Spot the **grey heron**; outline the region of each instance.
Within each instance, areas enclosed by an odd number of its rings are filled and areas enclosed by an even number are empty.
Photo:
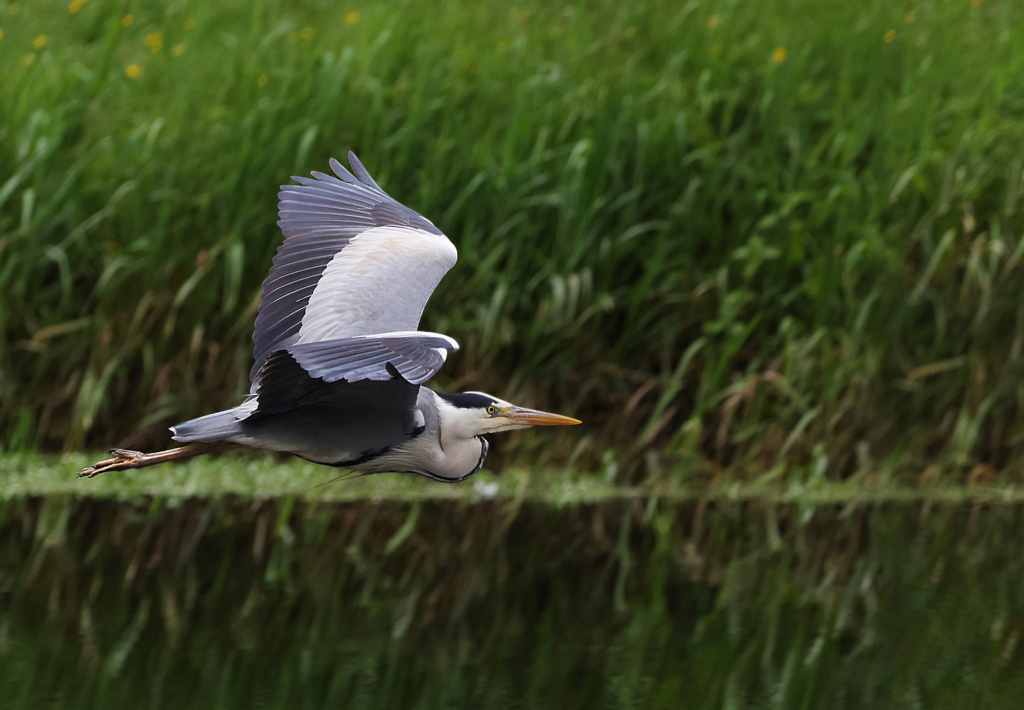
[[[264,283],[253,335],[254,354],[249,395],[238,406],[172,426],[173,439],[185,445],[153,454],[112,448],[112,457],[84,469],[78,476],[91,477],[110,471],[139,468],[237,446],[247,446],[290,453],[318,463],[347,468],[360,473],[407,472],[446,482],[462,481],[480,470],[488,451],[487,434],[535,426],[580,424],[577,419],[520,407],[482,392],[446,394],[422,386],[442,367],[449,352],[458,349],[456,341],[445,335],[417,330],[425,304],[458,255],[455,246],[432,222],[386,195],[351,151],[351,172],[331,158],[332,175],[314,171],[311,178],[293,177],[298,184],[281,186],[278,223],[285,237]]]

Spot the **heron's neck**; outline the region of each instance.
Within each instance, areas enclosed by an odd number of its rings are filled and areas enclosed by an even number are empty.
[[[442,447],[444,452],[443,460],[439,466],[440,470],[435,472],[448,481],[455,482],[466,479],[479,471],[482,467],[488,451],[488,442],[482,437],[475,437],[469,441],[459,440]]]
[[[453,427],[445,427],[443,420],[440,429],[440,447],[443,453],[442,471],[437,472],[447,478],[466,478],[476,473],[482,466],[488,450],[488,443],[483,437],[470,435],[467,437],[464,433],[450,432]]]
[[[488,442],[481,436],[477,436],[479,416],[470,410],[455,407],[433,393],[437,413],[436,436],[441,454],[435,464],[433,472],[446,479],[461,480],[475,474],[482,466],[488,451]]]

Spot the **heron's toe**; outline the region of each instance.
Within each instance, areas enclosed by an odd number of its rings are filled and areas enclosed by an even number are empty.
[[[140,460],[144,455],[142,452],[115,448],[108,451],[114,457],[96,463],[91,466],[85,468],[78,474],[78,478],[85,477],[92,478],[106,472],[127,469],[136,467]]]
[[[92,478],[110,469],[109,467],[115,460],[100,461],[91,466],[86,467],[78,474],[77,478]]]

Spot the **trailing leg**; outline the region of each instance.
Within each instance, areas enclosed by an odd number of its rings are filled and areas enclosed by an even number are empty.
[[[91,478],[106,472],[140,468],[175,460],[188,458],[213,452],[237,447],[239,445],[230,442],[216,441],[192,443],[177,448],[151,453],[146,453],[123,449],[112,449],[108,452],[114,457],[96,463],[92,466],[84,468],[77,476]]]

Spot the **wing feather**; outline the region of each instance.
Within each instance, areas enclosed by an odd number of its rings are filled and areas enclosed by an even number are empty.
[[[343,383],[400,381],[407,385],[418,386],[434,375],[443,366],[448,352],[459,348],[454,340],[444,335],[424,332],[406,332],[348,338],[312,343],[294,344],[270,353],[258,372],[253,402],[239,419],[255,418],[296,409],[326,388]]]
[[[322,379],[326,382],[393,379],[396,373],[411,384],[421,384],[438,372],[444,364],[448,352],[458,348],[457,343],[449,337],[435,333],[411,332],[356,337],[310,343],[300,343],[287,347],[295,359],[311,376]]]
[[[285,237],[264,284],[253,338],[255,361],[250,376],[255,391],[258,373],[271,352],[297,343],[314,343],[354,336],[416,330],[423,308],[437,284],[458,257],[453,245],[430,221],[388,196],[377,184],[352,152],[349,156],[352,173],[332,158],[329,164],[336,176],[314,171],[311,178],[295,177],[296,185],[283,185],[279,194],[279,224]]]

